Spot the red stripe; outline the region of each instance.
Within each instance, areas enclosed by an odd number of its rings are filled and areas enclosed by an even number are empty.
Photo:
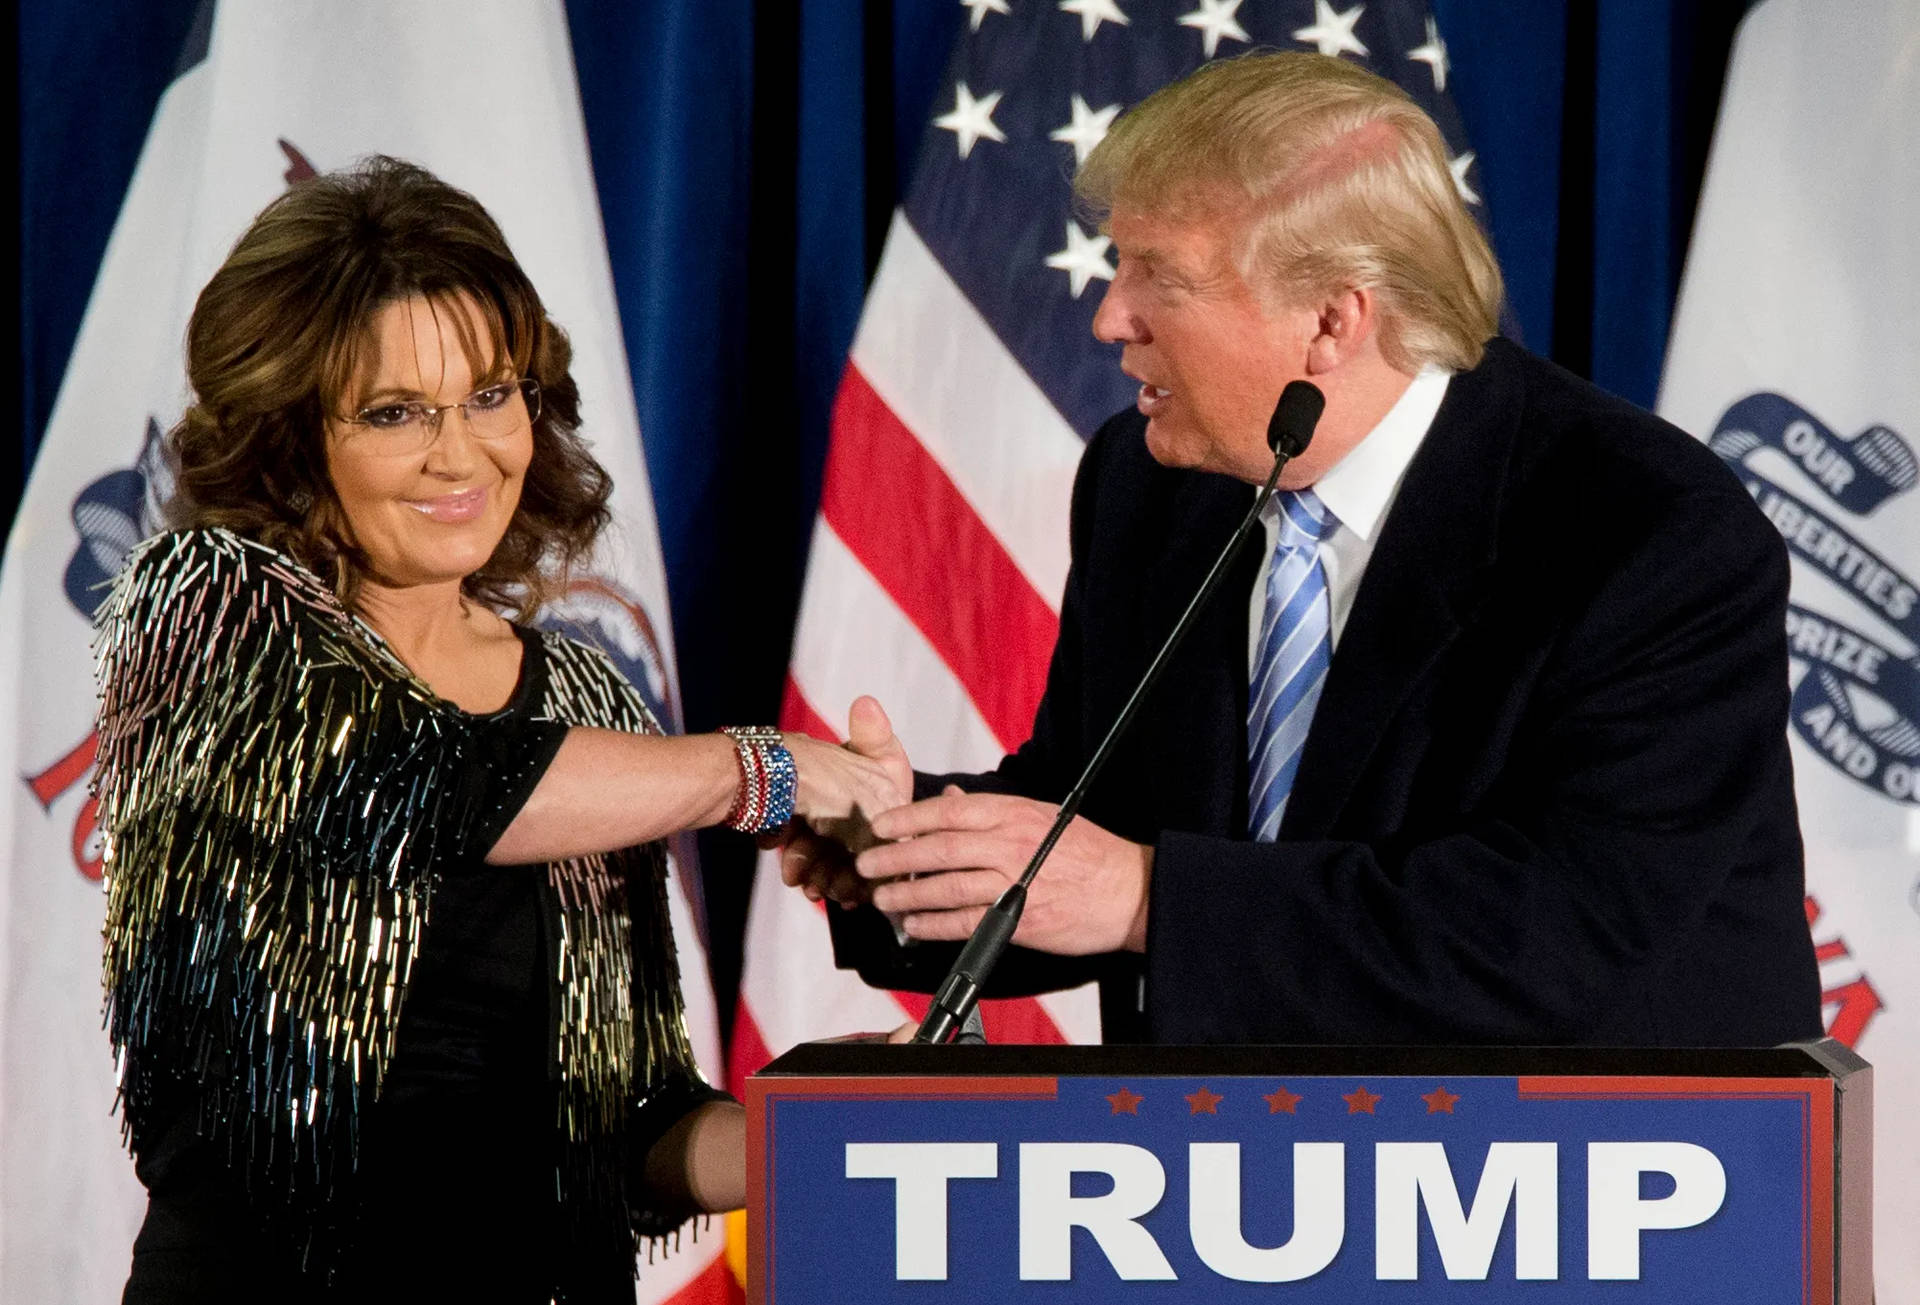
[[[834,728],[816,712],[803,695],[791,674],[786,678],[779,718],[780,729],[810,735],[819,738],[845,742],[845,734]]]
[[[743,996],[736,1004],[734,1025],[728,1059],[728,1091],[738,1099],[744,1100],[746,1078],[766,1066],[774,1058],[753,1018],[750,1007]]]
[[[722,1254],[714,1259],[699,1275],[663,1301],[660,1305],[744,1305],[745,1295]],[[641,1280],[641,1291],[645,1290],[644,1276]]]
[[[954,674],[1002,746],[1010,751],[1029,737],[1058,630],[1058,618],[937,462],[882,400],[855,366],[848,364],[837,396],[820,510],[830,527],[924,636]]]
[[[988,1042],[992,1044],[1033,1044],[1056,1045],[1065,1044],[1067,1039],[1042,1005],[1034,998],[984,1000],[980,1005]],[[894,993],[914,1021],[923,1020],[930,1006],[930,996],[914,993]]]
[[[981,1007],[990,1043],[1063,1044],[1068,1041],[1056,1023],[1036,998],[1015,998],[983,1002]],[[742,999],[738,1007],[730,1065],[734,1076],[732,1090],[740,1097],[746,1074],[756,1071],[772,1059]],[[815,710],[790,674],[786,680],[780,717],[781,728],[835,739],[842,737]],[[930,1000],[925,995],[894,992],[894,996],[915,1021],[924,1018]]]

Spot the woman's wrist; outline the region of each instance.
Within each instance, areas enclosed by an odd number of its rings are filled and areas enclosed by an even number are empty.
[[[740,787],[723,823],[742,833],[761,834],[782,828],[792,819],[797,788],[797,767],[780,731],[771,727],[723,727],[722,732],[734,743]]]

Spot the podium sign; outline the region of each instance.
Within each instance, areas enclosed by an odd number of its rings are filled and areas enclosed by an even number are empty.
[[[1308,1300],[1509,1302],[1624,1301],[1849,1304],[1871,1293],[1864,1200],[1871,1071],[1835,1043],[1764,1051],[1649,1051],[1234,1048],[936,1048],[812,1045],[785,1056],[749,1082],[750,1292],[767,1305],[825,1302],[1236,1301]]]

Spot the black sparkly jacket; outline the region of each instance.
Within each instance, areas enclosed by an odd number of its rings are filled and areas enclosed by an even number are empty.
[[[526,791],[524,767],[545,762],[570,724],[659,733],[645,704],[602,654],[554,633],[542,634],[548,683],[533,718],[510,723],[468,714],[434,695],[315,575],[281,553],[219,528],[159,535],[133,554],[98,616],[99,749],[96,779],[107,871],[104,980],[125,1132],[137,1154],[147,1111],[182,1080],[199,1085],[203,1134],[224,1144],[252,1191],[285,1203],[297,1221],[318,1222],[353,1169],[363,1115],[380,1093],[437,879],[443,869],[480,859],[514,816],[493,794]],[[628,1150],[630,1121],[658,1098],[703,1090],[685,1026],[667,904],[663,847],[657,844],[547,866],[547,909],[556,920],[554,1069],[564,1147],[556,1179],[575,1234],[625,1245],[670,1231],[688,1211],[651,1205]]]

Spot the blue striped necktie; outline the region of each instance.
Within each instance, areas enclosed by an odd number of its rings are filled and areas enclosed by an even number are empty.
[[[1258,651],[1249,692],[1248,727],[1250,774],[1249,832],[1256,841],[1272,842],[1277,836],[1331,658],[1330,605],[1326,574],[1318,553],[1319,540],[1338,522],[1310,490],[1277,492],[1279,530],[1265,585],[1265,603]]]

